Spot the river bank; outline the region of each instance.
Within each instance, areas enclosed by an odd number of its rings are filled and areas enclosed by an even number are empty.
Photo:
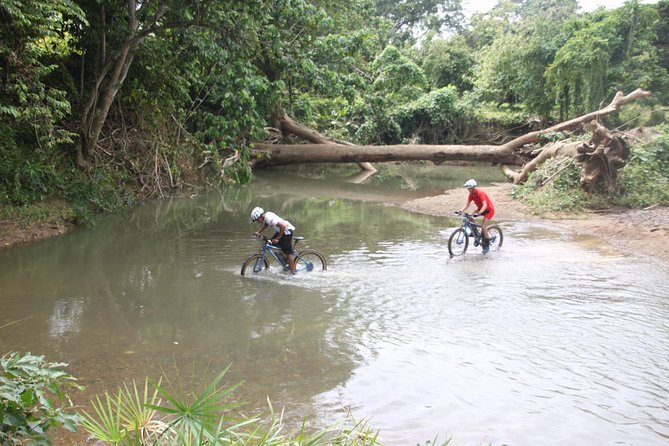
[[[634,252],[648,255],[669,263],[669,207],[655,207],[641,210],[613,209],[597,212],[589,212],[551,215],[551,218],[544,218],[533,215],[529,208],[521,202],[512,198],[513,185],[508,183],[499,183],[491,186],[486,186],[485,190],[495,203],[496,213],[494,220],[498,222],[509,221],[549,221],[574,232],[601,237],[607,243],[625,252]],[[454,211],[460,209],[466,201],[466,192],[462,190],[449,190],[440,195],[413,200],[403,204],[401,207],[412,212],[441,216],[452,216]]]
[[[9,208],[0,206],[0,249],[33,242],[67,233],[73,230],[77,227],[73,220],[73,212],[68,204],[60,200],[54,200],[32,205],[29,209],[23,208]]]

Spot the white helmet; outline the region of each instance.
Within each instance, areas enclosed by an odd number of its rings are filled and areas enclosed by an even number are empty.
[[[264,210],[260,207],[256,207],[252,210],[251,215],[251,220],[254,222],[262,215],[264,214]]]
[[[473,179],[469,179],[463,186],[463,187],[469,189],[473,188],[477,186],[477,182]]]

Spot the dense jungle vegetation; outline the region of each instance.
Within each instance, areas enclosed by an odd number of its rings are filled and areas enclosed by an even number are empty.
[[[618,9],[579,13],[577,0],[502,0],[489,12],[465,18],[460,0],[216,0],[194,1],[154,0],[0,0],[0,213],[21,210],[45,218],[35,207],[44,201],[66,203],[65,216],[80,223],[92,221],[94,216],[147,198],[160,198],[186,189],[216,187],[225,182],[247,183],[253,175],[248,163],[250,143],[276,137],[276,121],[282,113],[333,138],[362,144],[441,143],[495,144],[516,135],[596,109],[618,91],[649,90],[652,96],[607,119],[609,127],[655,125],[666,121],[669,86],[669,0],[646,5],[633,0]],[[669,150],[663,143],[652,162],[663,167]]]

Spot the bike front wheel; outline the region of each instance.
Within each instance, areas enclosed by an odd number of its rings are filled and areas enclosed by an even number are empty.
[[[254,273],[258,273],[269,268],[269,263],[267,259],[263,256],[259,254],[254,254],[244,261],[241,270],[241,275],[243,276]]]
[[[497,225],[492,225],[487,228],[490,244],[490,250],[495,251],[501,248],[503,243],[503,234],[501,228]]]
[[[467,250],[469,241],[466,233],[463,228],[457,228],[451,235],[448,242],[448,247],[449,253],[451,257],[463,255]]]
[[[295,258],[295,262],[296,272],[300,272],[323,271],[327,269],[327,263],[325,257],[318,251],[309,249],[309,250],[300,251]]]

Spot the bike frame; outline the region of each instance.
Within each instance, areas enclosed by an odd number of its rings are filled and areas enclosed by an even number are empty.
[[[472,214],[462,213],[462,222],[461,226],[464,230],[465,236],[473,236],[475,241],[476,242],[480,243],[482,236],[482,226],[474,222]]]
[[[483,245],[483,226],[474,222],[473,219],[479,216],[475,214],[469,214],[462,212],[455,213],[462,218],[461,226],[452,232],[448,240],[448,249],[451,257],[458,256],[466,253],[469,243],[469,237],[473,238],[473,244],[475,247]],[[489,242],[486,246],[483,246],[483,253],[487,253],[491,249],[496,250],[502,247],[503,240],[503,233],[501,228],[496,224],[490,224],[487,228],[490,237]]]
[[[280,264],[281,264],[284,270],[290,270],[290,265],[288,264],[288,260],[285,256],[280,247],[272,245],[269,238],[268,238],[263,235],[259,235],[258,238],[262,240],[263,242],[259,252],[262,256],[261,262],[262,260],[263,262],[268,253]],[[296,257],[295,246],[299,240],[302,240],[302,237],[295,237],[294,235],[293,239],[292,254]]]

